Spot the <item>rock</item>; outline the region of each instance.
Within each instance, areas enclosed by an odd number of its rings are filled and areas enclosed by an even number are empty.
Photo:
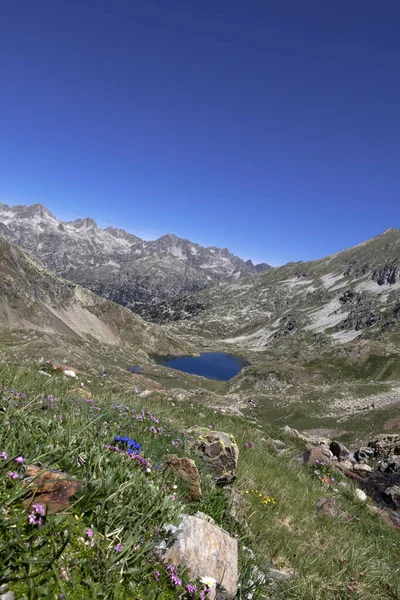
[[[290,568],[286,567],[286,568],[279,569],[272,567],[270,567],[268,575],[268,579],[275,581],[282,582],[291,580],[294,576],[294,570]]]
[[[279,439],[273,439],[272,441],[274,445],[278,448],[284,448],[286,447],[286,443]]]
[[[350,459],[348,458],[352,456],[352,453],[347,449],[345,445],[338,441],[332,441],[330,445],[330,450],[334,456],[340,460],[345,460]]]
[[[332,459],[333,455],[329,448],[323,444],[319,446],[313,446],[309,447],[307,451],[303,454],[303,462],[309,466],[314,466],[323,463],[327,463]]]
[[[68,369],[64,371],[64,375],[67,375],[69,377],[76,378],[77,376],[75,372],[71,370]]]
[[[27,487],[28,495],[24,500],[24,504],[28,509],[32,503],[44,505],[48,514],[54,514],[64,510],[70,505],[70,498],[82,488],[83,482],[71,478],[69,474],[63,472],[52,470],[46,470],[30,464],[27,468],[27,473],[23,483]]]
[[[399,509],[400,507],[400,486],[398,485],[393,485],[395,486],[388,487],[384,492],[386,496],[390,497],[396,508]]]
[[[335,468],[336,468],[344,472],[351,470],[353,467],[353,463],[349,460],[341,460],[335,463]]]
[[[367,501],[367,495],[360,489],[358,487],[355,491],[355,497],[358,501],[363,502],[363,503]]]
[[[196,500],[200,499],[202,495],[200,485],[199,473],[196,465],[194,461],[187,457],[180,458],[175,455],[167,455],[165,460],[167,468],[176,474],[176,476],[186,481],[188,485],[187,495],[189,500]]]
[[[71,392],[71,394],[75,394],[80,396],[86,399],[92,399],[92,395],[90,391],[86,389],[78,388],[74,388]]]
[[[375,455],[375,453],[374,449],[367,447],[361,447],[355,452],[354,456],[357,461],[358,462],[362,463],[363,462],[368,462],[368,461],[373,459]]]
[[[372,504],[365,504],[370,513],[374,514],[378,516],[384,520],[387,525],[394,528],[399,529],[399,523],[395,516],[388,510],[380,508]]]
[[[10,591],[5,591],[7,590],[0,589],[0,600],[15,600],[15,596],[14,592]]]
[[[232,435],[223,432],[213,431],[205,428],[195,427],[188,431],[188,446],[195,452],[199,454],[204,461],[206,468],[211,474],[216,484],[222,486],[232,483],[236,478],[236,472],[239,453],[238,447]]]
[[[383,460],[379,466],[379,470],[382,472],[389,473],[400,473],[400,456],[398,455],[389,455],[384,462]]]
[[[369,442],[368,447],[373,450],[375,456],[381,459],[386,458],[390,455],[400,455],[400,434],[382,434],[377,436]]]
[[[45,371],[41,370],[39,370],[38,373],[45,376],[50,377],[51,377],[51,375]],[[1,600],[2,596],[0,596],[0,600]]]
[[[215,594],[207,596],[209,599],[224,600],[234,600],[238,587],[238,555],[237,540],[231,537],[225,532],[206,520],[193,516],[183,515],[175,540],[171,547],[167,549],[163,559],[166,564],[172,564],[176,567],[186,567],[192,579],[210,577],[216,580],[216,587]]]
[[[366,476],[369,473],[373,471],[372,467],[366,464],[362,463],[355,463],[353,466],[353,471],[357,473],[362,476]]]
[[[318,512],[325,516],[333,517],[337,517],[338,511],[334,498],[321,498],[317,503],[316,507],[317,507]]]

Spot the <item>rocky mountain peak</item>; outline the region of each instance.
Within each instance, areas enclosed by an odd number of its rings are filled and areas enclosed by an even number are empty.
[[[131,308],[144,303],[153,303],[174,298],[221,283],[235,281],[240,278],[256,274],[258,270],[253,264],[232,254],[226,249],[202,246],[172,234],[167,234],[154,241],[145,241],[123,230],[112,227],[100,228],[94,220],[88,217],[70,222],[59,221],[42,205],[37,204],[30,206],[16,206],[0,205],[0,232],[10,241],[28,250],[54,272],[90,289],[96,293]]]

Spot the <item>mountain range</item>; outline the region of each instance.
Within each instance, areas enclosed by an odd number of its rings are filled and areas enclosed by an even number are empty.
[[[144,304],[152,304],[178,297],[222,283],[235,281],[269,269],[269,264],[254,265],[251,260],[245,261],[226,250],[214,247],[204,247],[171,234],[165,235],[153,241],[145,241],[123,230],[110,227],[102,229],[90,218],[79,219],[71,222],[61,222],[42,204],[9,206],[0,203],[0,235],[28,251],[54,273],[89,289],[99,295],[135,310]]]

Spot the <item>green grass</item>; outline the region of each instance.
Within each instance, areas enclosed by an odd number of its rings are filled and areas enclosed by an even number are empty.
[[[61,594],[69,600],[82,598],[121,599],[184,599],[183,589],[172,586],[167,573],[154,556],[153,549],[160,539],[160,529],[164,524],[176,522],[179,513],[203,510],[239,540],[241,583],[237,598],[243,600],[253,593],[253,598],[315,600],[353,599],[378,600],[400,597],[399,534],[355,501],[352,484],[329,489],[313,475],[313,469],[302,467],[295,458],[299,450],[289,442],[284,454],[276,454],[267,442],[269,437],[283,437],[279,428],[251,423],[248,419],[226,416],[209,409],[182,402],[176,404],[165,397],[146,399],[136,397],[129,388],[117,394],[101,387],[98,379],[86,384],[97,401],[89,403],[70,394],[77,383],[54,374],[50,379],[37,374],[37,370],[0,367],[0,385],[3,390],[13,389],[28,394],[23,400],[8,391],[4,395],[0,427],[0,452],[6,451],[11,462],[0,464],[0,571],[0,581],[16,592],[16,599],[57,598]],[[162,468],[165,453],[185,454],[184,430],[196,424],[234,434],[240,450],[236,488],[240,498],[240,523],[233,519],[227,494],[211,485],[206,475],[202,474],[203,499],[199,502],[187,504],[183,488],[178,484],[176,502],[172,497],[174,481],[168,478]],[[67,511],[46,518],[42,527],[30,526],[21,499],[24,491],[20,482],[7,477],[8,470],[24,471],[12,460],[20,454],[30,463],[65,471],[84,482],[84,486]],[[152,469],[149,474],[127,456],[105,450],[104,443],[112,444],[114,435],[128,435],[143,445],[143,453]],[[293,568],[296,574],[291,581],[273,589],[267,582],[251,586],[250,579],[255,578],[254,565],[267,574],[269,564]],[[339,508],[349,514],[349,520],[320,516],[315,505],[322,496],[333,496]],[[150,425],[162,426],[165,432],[155,438],[149,430]],[[160,420],[157,425],[150,415],[144,415],[143,420],[134,417],[144,409]],[[347,591],[352,578],[358,579],[357,593]],[[50,394],[58,398],[50,411],[46,397]],[[264,495],[272,496],[276,503],[262,504]],[[242,449],[246,441],[254,441],[254,449]],[[177,438],[184,440],[175,449],[170,442]],[[85,533],[89,527],[95,532],[89,541]],[[160,571],[159,582],[154,581],[155,569]],[[121,553],[115,551],[118,543],[124,545]]]

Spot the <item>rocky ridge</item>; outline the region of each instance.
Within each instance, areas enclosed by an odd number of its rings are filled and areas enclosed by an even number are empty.
[[[0,204],[0,235],[27,250],[40,260],[45,266],[58,275],[77,283],[99,295],[133,309],[149,303],[153,304],[207,288],[213,285],[231,281],[250,276],[270,268],[267,264],[255,265],[232,254],[228,250],[214,247],[204,247],[171,234],[165,235],[153,241],[145,241],[121,229],[110,227],[102,229],[90,218],[78,219],[71,222],[61,222],[42,204],[11,206]]]

